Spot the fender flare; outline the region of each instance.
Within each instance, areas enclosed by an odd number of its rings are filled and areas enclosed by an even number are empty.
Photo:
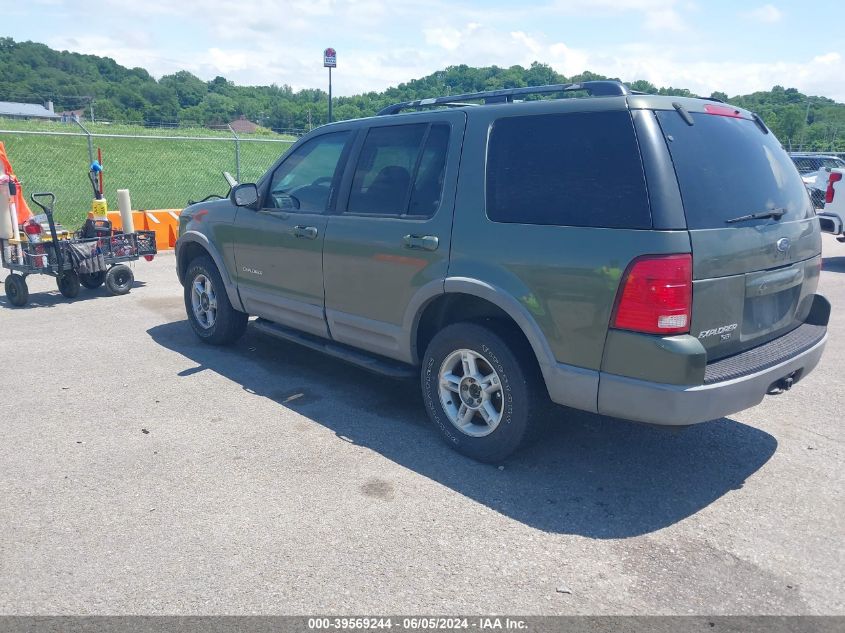
[[[501,288],[473,278],[449,277],[444,280],[444,294],[458,293],[470,295],[483,299],[503,310],[516,324],[527,338],[536,358],[551,400],[555,403],[587,411],[597,412],[597,404],[599,380],[599,371],[558,363],[545,336],[536,321],[527,309],[512,294]]]
[[[404,339],[400,344],[399,348],[402,355],[402,360],[416,366],[420,364],[421,360],[418,353],[416,342],[419,323],[428,304],[438,297],[444,294],[444,279],[439,279],[427,283],[418,289],[409,302],[403,318],[402,331]]]
[[[427,306],[435,299],[445,294],[461,294],[470,295],[487,301],[501,309],[511,317],[527,338],[541,367],[555,364],[554,355],[539,326],[527,310],[513,296],[497,286],[473,278],[457,277],[447,277],[446,279],[433,281],[421,287],[415,294],[409,303],[403,321],[403,329],[407,338],[402,348],[409,350],[407,361],[419,365],[421,359],[416,348],[416,339],[421,318]]]
[[[181,270],[180,255],[182,248],[189,243],[195,243],[202,247],[209,255],[214,262],[223,281],[226,292],[230,302],[234,308],[240,311],[244,310],[236,285],[232,280],[224,264],[223,259],[215,247],[212,246],[210,241],[207,236],[196,231],[189,230],[182,234],[179,238],[176,243],[175,251],[177,263],[177,271]],[[181,278],[180,273],[180,282],[185,282]]]
[[[472,295],[485,300],[501,309],[510,316],[527,338],[541,368],[545,372],[545,368],[556,365],[555,358],[546,338],[537,323],[526,308],[514,297],[503,289],[488,283],[476,279],[460,277],[448,277],[444,282],[444,293],[449,294],[463,294]]]

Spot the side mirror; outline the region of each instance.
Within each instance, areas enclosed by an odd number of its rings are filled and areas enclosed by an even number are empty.
[[[255,208],[259,198],[257,186],[252,183],[245,183],[243,184],[239,184],[232,188],[231,197],[232,203],[239,207],[246,207]]]

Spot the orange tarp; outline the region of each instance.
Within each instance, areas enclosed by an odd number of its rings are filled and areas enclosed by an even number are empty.
[[[18,220],[21,224],[28,220],[33,215],[27,204],[23,194],[22,188],[18,179],[14,174],[11,164],[7,156],[4,143],[0,140],[0,162],[6,174],[10,176],[16,184],[17,188],[17,192],[15,198]],[[1,193],[8,195],[6,191]]]

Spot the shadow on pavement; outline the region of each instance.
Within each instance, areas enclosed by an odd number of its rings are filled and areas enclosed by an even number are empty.
[[[82,287],[77,297],[72,299],[65,297],[56,289],[45,291],[30,292],[28,301],[26,305],[19,307],[12,306],[5,294],[0,292],[0,306],[7,309],[20,310],[54,307],[59,304],[65,303],[85,301],[103,297],[114,297],[103,285],[95,290],[92,290]],[[132,287],[133,289],[143,287],[147,284],[142,281],[135,280]]]
[[[426,417],[417,383],[388,380],[294,345],[258,334],[251,329],[234,347],[216,348],[198,342],[186,320],[157,326],[147,331],[154,341],[198,364],[177,374],[183,378],[209,369],[239,384],[247,391],[266,397],[334,431],[338,437],[375,451],[398,464],[431,479],[513,519],[542,530],[598,538],[624,538],[653,532],[689,517],[730,491],[738,488],[771,458],[778,444],[774,436],[727,418],[677,430],[656,428],[560,408],[561,420],[542,441],[510,458],[501,472],[458,455],[442,443]]]
[[[822,269],[824,271],[841,273],[845,272],[845,256],[839,256],[835,257],[827,257],[823,258]]]

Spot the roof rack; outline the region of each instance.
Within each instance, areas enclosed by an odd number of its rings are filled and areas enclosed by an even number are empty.
[[[395,114],[409,108],[443,106],[460,107],[470,105],[462,101],[483,100],[484,104],[505,103],[511,103],[517,97],[534,94],[549,94],[571,92],[583,90],[588,92],[592,96],[624,96],[634,93],[626,85],[618,81],[606,80],[506,89],[422,99],[394,104],[386,107],[378,112],[378,116]]]

